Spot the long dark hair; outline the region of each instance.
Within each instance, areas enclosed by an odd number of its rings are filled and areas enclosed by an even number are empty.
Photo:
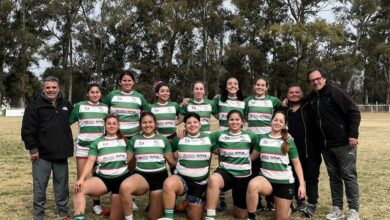
[[[157,120],[155,116],[152,112],[148,111],[142,111],[140,115],[139,123],[140,129],[142,132],[141,126],[142,122],[141,124],[143,118],[147,116],[148,116],[152,117],[155,123],[155,127],[154,132],[156,132],[157,128]]]
[[[281,133],[281,135],[283,142],[281,146],[281,150],[283,154],[287,154],[289,150],[290,147],[288,143],[289,137],[288,133],[287,128],[282,128]],[[276,114],[280,113],[280,114],[284,115],[285,121],[286,124],[287,120],[288,120],[286,112],[282,110],[276,110],[273,115],[271,120],[273,120]]]
[[[89,98],[88,95],[89,91],[94,87],[97,87],[99,90],[101,94],[102,92],[102,88],[100,84],[96,83],[89,83],[86,90],[86,94],[87,98]]]
[[[233,76],[228,76],[220,85],[221,96],[221,100],[222,102],[226,102],[228,98],[228,92],[226,88],[227,82],[229,79],[233,78],[237,80],[238,82],[239,89],[236,94],[238,100],[243,101],[244,99],[244,97],[242,93],[241,87],[241,83],[238,79],[237,77]]]
[[[118,115],[114,114],[109,114],[105,116],[103,120],[104,120],[104,124],[106,124],[107,120],[110,118],[115,118],[118,122],[119,123]],[[118,129],[116,135],[117,133],[118,138],[121,139],[125,139],[123,140],[127,143],[128,140],[120,130],[121,129]],[[106,130],[105,133],[106,135]]]
[[[132,70],[125,70],[119,75],[118,80],[118,84],[122,79],[125,75],[126,75],[130,76],[134,82],[135,84],[135,72]]]

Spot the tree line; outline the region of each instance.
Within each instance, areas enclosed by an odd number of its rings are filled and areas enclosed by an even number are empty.
[[[328,73],[328,80],[349,91],[358,103],[390,103],[390,2],[385,0],[335,0],[329,1],[309,0],[106,0],[0,0],[0,103],[8,102],[12,107],[23,107],[39,92],[39,79],[34,73],[39,60],[45,60],[52,65],[45,70],[42,76],[51,75],[58,76],[63,83],[63,92],[69,100],[74,102],[84,99],[86,85],[90,82],[100,82],[107,92],[115,88],[117,76],[125,69],[134,69],[137,73],[137,89],[152,101],[153,95],[152,84],[157,81],[169,82],[173,101],[190,95],[190,86],[196,79],[205,81],[209,97],[219,93],[219,82],[227,75],[235,75],[242,83],[244,94],[250,94],[255,77],[264,76],[268,78],[271,86],[269,93],[281,97],[291,83],[300,83],[308,92],[307,71],[314,67],[320,67]],[[325,9],[335,14],[335,22],[328,22],[317,14]]]

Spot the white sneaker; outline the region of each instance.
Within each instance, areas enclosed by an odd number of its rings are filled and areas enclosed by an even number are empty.
[[[345,217],[344,212],[343,214],[343,210],[336,206],[333,206],[329,213],[326,215],[326,219],[329,220],[335,220],[344,219]]]
[[[100,215],[102,211],[102,207],[99,205],[94,205],[92,208],[93,212],[97,215]]]
[[[139,210],[139,208],[135,202],[134,198],[133,201],[133,211],[135,211]]]
[[[347,220],[359,220],[359,215],[357,211],[358,210],[352,209],[350,209],[348,213]]]

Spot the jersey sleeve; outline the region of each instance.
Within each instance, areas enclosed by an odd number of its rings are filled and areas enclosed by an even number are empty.
[[[210,100],[210,103],[212,111],[212,113],[211,111],[212,115],[217,115],[218,114],[218,110],[216,102],[214,100]]]
[[[143,95],[141,94],[140,93],[141,104],[141,108],[140,106],[141,110],[146,110],[148,107],[149,106],[147,101]]]
[[[113,91],[108,94],[107,95],[107,96],[101,101],[109,107],[111,106],[111,102],[113,94]]]
[[[93,142],[91,144],[88,151],[88,156],[96,156],[98,155],[97,148],[98,144],[100,140],[99,138],[98,140],[96,140]]]
[[[188,104],[183,104],[180,109],[180,114],[184,116],[185,115],[187,114],[188,110]]]
[[[79,108],[80,104],[78,103],[77,102],[74,106],[74,108],[73,108],[69,117],[69,123],[72,124],[76,122],[77,120],[78,122],[78,116]]]
[[[213,134],[208,134],[209,140],[210,138],[211,147],[210,151],[212,152],[216,150],[217,149],[216,140],[215,142],[215,137],[212,138],[211,135]]]
[[[254,148],[257,152],[261,152],[261,148],[260,143],[262,138],[264,138],[264,136],[262,135],[258,135],[257,142],[257,143],[254,147]]]
[[[214,102],[216,109],[215,113],[213,114],[216,115],[219,113],[219,107],[220,95],[218,95],[211,100]]]
[[[289,148],[288,154],[290,159],[294,159],[298,157],[298,153],[297,148],[293,140],[288,140]]]
[[[136,138],[136,136],[133,136],[128,142],[127,147],[127,151],[133,153],[134,153],[134,145]]]
[[[166,137],[162,136],[162,140],[163,140],[165,145],[164,152],[165,153],[173,152],[172,151],[172,147],[170,143]]]
[[[272,97],[273,108],[276,109],[280,108],[282,105],[282,103],[279,98],[275,97]]]
[[[174,152],[178,150],[178,148],[179,138],[177,137],[175,137],[171,143],[172,152]]]
[[[246,120],[248,119],[248,113],[249,109],[248,104],[251,98],[251,96],[249,96],[244,99],[245,106],[244,111],[243,113]]]
[[[152,104],[147,104],[143,110],[150,111],[151,111],[152,107]]]
[[[253,149],[257,148],[255,147],[259,145],[259,135],[255,134],[256,133],[249,132],[249,134],[251,138],[251,144],[250,148],[252,153]],[[256,150],[257,152],[257,149]]]

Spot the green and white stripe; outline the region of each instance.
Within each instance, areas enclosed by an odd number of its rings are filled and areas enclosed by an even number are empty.
[[[259,145],[255,147],[256,151],[260,152],[260,157],[261,163],[260,174],[268,179],[272,183],[283,184],[287,184],[294,183],[294,179],[292,171],[290,164],[290,159],[294,159],[298,157],[298,153],[295,145],[293,140],[288,140],[289,147],[289,151],[287,154],[283,154],[281,150],[281,146],[284,141],[279,137],[273,137],[269,134],[267,134],[259,141]]]
[[[168,101],[167,103],[163,104],[157,102],[157,103],[150,104],[149,107],[150,111],[155,115],[157,122],[157,128],[159,133],[167,137],[175,133],[176,133],[176,118],[180,111],[180,106],[175,102]]]
[[[223,130],[211,134],[211,138],[216,141],[219,150],[220,156],[220,164],[219,168],[225,170],[237,178],[246,177],[251,175],[251,161],[249,157],[250,153],[250,149],[257,145],[257,138],[256,134],[243,130],[236,134],[231,133],[230,130]]]
[[[189,112],[197,113],[200,117],[201,127],[201,132],[210,133],[210,131],[211,115],[215,115],[218,113],[217,108],[214,102],[208,99],[203,99],[202,101],[198,102],[193,99],[190,99],[188,104],[184,105],[182,105],[181,109],[180,114],[184,115],[188,113]]]
[[[128,170],[127,155],[127,145],[124,139],[110,138],[103,136],[94,141],[91,145],[88,154],[90,156],[97,156],[96,164],[97,163],[95,172],[99,175],[106,178],[114,178],[125,174],[130,171]]]
[[[249,130],[257,134],[265,134],[271,132],[271,120],[274,108],[281,105],[281,101],[277,98],[272,96],[267,95],[260,97],[252,95],[245,99],[245,115],[247,119],[248,123],[248,130]]]
[[[162,171],[166,169],[165,162],[165,158],[164,154],[172,151],[171,146],[167,138],[161,135],[156,135],[151,136],[139,135],[135,136],[131,138],[128,144],[128,151],[135,154],[136,162],[136,170],[143,172],[149,172],[149,173]]]
[[[173,149],[177,149],[179,155],[175,173],[185,176],[197,183],[201,185],[207,184],[207,179],[209,175],[209,171],[210,169],[209,165],[211,156],[211,152],[216,149],[215,145],[210,139],[208,134],[204,133],[201,133],[197,136],[187,136],[181,139],[177,138],[177,137],[173,140],[172,145]]]
[[[214,100],[217,106],[218,111],[219,125],[220,126],[219,128],[220,130],[224,130],[228,129],[228,127],[227,114],[232,110],[237,110],[244,114],[245,104],[245,103],[246,102],[235,99],[232,99],[228,98],[225,103],[220,100],[220,96],[217,96]]]
[[[110,113],[119,115],[120,128],[123,133],[126,137],[130,137],[135,135],[139,133],[139,119],[141,110],[148,108],[147,107],[147,102],[143,95],[135,91],[128,93],[124,92],[120,90],[115,90],[111,92],[107,95],[107,97],[102,101],[110,107]]]

